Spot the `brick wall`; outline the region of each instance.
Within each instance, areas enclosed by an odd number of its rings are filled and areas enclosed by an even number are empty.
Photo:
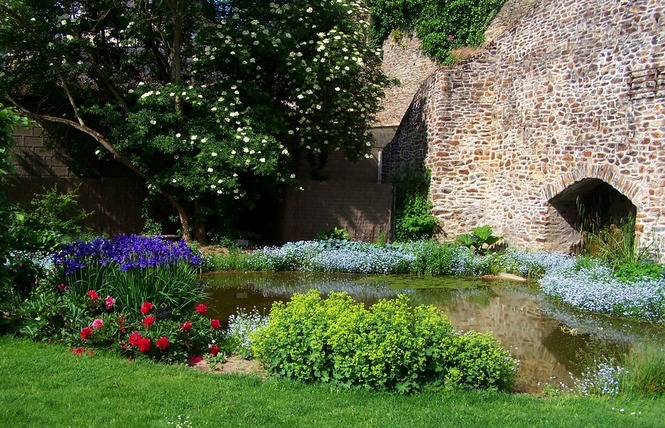
[[[529,8],[518,24],[498,37],[482,52],[455,67],[438,70],[421,86],[391,143],[383,150],[384,169],[394,170],[409,162],[423,162],[432,171],[431,196],[435,206],[434,212],[450,235],[466,232],[479,224],[489,224],[513,245],[530,248],[567,250],[579,240],[579,231],[552,202],[592,180],[609,184],[630,200],[637,210],[637,234],[643,246],[654,242],[665,251],[665,153],[663,146],[665,129],[665,4],[658,0],[542,0]]]
[[[13,135],[18,144],[13,150],[16,175],[9,178],[5,190],[10,201],[26,206],[35,196],[56,186],[62,193],[77,189],[79,205],[83,210],[95,212],[86,221],[86,225],[97,232],[111,235],[121,233],[139,233],[143,227],[141,216],[141,204],[147,194],[144,182],[122,170],[122,167],[111,162],[100,162],[91,166],[94,171],[108,173],[94,178],[81,178],[72,173],[67,166],[67,160],[54,151],[46,148],[43,140],[44,136],[40,127],[17,129]]]
[[[314,239],[318,232],[336,227],[342,228],[347,231],[352,239],[374,242],[381,237],[390,238],[392,205],[392,185],[352,181],[311,181],[305,180],[298,183],[302,190],[290,190],[286,192],[282,225],[282,242]]]

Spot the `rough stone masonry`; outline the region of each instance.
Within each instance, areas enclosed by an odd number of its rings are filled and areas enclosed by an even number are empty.
[[[501,34],[481,52],[455,67],[439,69],[419,88],[392,141],[383,151],[384,173],[389,174],[411,164],[425,165],[432,173],[430,193],[435,213],[449,237],[469,230],[487,223],[511,245],[524,248],[568,251],[580,240],[580,224],[570,212],[577,196],[593,194],[603,185],[617,190],[636,211],[636,234],[642,246],[665,249],[665,4],[662,0],[537,0],[515,26]]]

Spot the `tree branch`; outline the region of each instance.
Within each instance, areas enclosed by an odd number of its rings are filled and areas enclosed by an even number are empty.
[[[8,97],[12,104],[26,116],[40,123],[49,122],[63,124],[71,127],[92,137],[120,162],[145,180],[159,191],[177,211],[180,218],[183,229],[183,238],[187,241],[191,241],[191,225],[189,216],[184,206],[180,203],[169,193],[160,186],[148,175],[135,166],[125,155],[115,148],[104,135],[85,125],[69,119],[40,114],[33,112],[22,106],[10,97]]]

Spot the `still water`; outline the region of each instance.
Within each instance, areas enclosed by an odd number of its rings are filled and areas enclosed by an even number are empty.
[[[520,364],[516,386],[517,391],[538,392],[547,384],[558,387],[562,384],[572,386],[572,376],[578,376],[589,365],[604,358],[620,358],[632,345],[648,340],[665,341],[665,329],[659,325],[579,312],[563,305],[539,293],[535,286],[494,280],[449,278],[419,278],[404,276],[371,276],[336,274],[280,272],[261,273],[223,272],[207,275],[208,307],[223,320],[240,309],[256,309],[261,313],[268,313],[273,302],[289,300],[293,293],[304,293],[311,289],[317,289],[324,295],[332,291],[345,291],[368,306],[383,298],[390,298],[403,293],[409,295],[412,304],[432,304],[446,313],[457,330],[491,332]]]

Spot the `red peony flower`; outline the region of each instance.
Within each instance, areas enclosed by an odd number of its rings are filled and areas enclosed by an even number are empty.
[[[96,301],[100,298],[99,297],[98,293],[94,290],[89,290],[87,293],[91,300]]]
[[[189,331],[192,327],[192,323],[189,321],[187,321],[183,323],[181,327],[183,331]]]
[[[216,330],[218,330],[221,326],[220,320],[216,319],[211,319],[211,327]]]
[[[74,348],[70,351],[76,355],[81,355],[85,352],[85,348],[81,347],[77,348]]]
[[[155,321],[156,320],[154,316],[148,316],[144,318],[143,323],[146,327],[150,327]]]
[[[95,319],[92,323],[92,325],[91,325],[93,329],[101,329],[103,326],[103,320],[101,319]]]
[[[146,337],[143,337],[138,340],[138,348],[140,352],[145,353],[149,352],[151,348],[152,344],[151,339]]]
[[[150,302],[143,302],[142,306],[141,307],[141,313],[144,315],[146,315],[151,312],[154,307],[152,303]]]
[[[115,303],[116,301],[113,297],[109,296],[108,295],[105,299],[105,306],[107,311],[111,309]]]
[[[207,306],[206,305],[201,303],[201,304],[196,305],[194,309],[197,312],[200,314],[204,314],[207,310]]]
[[[188,360],[187,360],[189,364],[196,364],[203,361],[203,357],[199,355],[198,355],[190,357]]]
[[[61,283],[57,285],[57,289],[64,292],[65,291],[69,289],[69,287],[63,283]]]
[[[138,346],[138,343],[139,341],[142,337],[140,333],[136,332],[135,332],[131,334],[129,340],[130,344],[134,346]]]
[[[166,350],[168,348],[169,344],[169,339],[166,337],[162,336],[157,340],[156,345],[158,348],[162,350]]]
[[[93,335],[93,331],[92,328],[88,327],[84,327],[81,331],[80,333],[80,337],[84,340],[88,339],[89,338]]]
[[[212,345],[209,349],[210,354],[214,356],[217,356],[220,351],[220,348],[216,345]]]

